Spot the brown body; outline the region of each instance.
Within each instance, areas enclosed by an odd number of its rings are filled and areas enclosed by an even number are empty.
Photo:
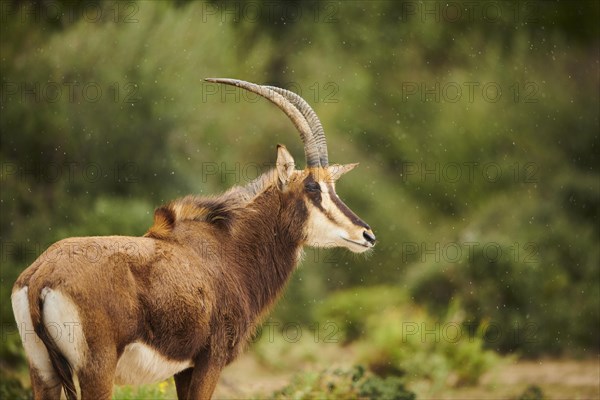
[[[284,147],[279,146],[277,168],[244,187],[236,187],[218,197],[206,198],[188,196],[156,210],[154,224],[144,237],[109,236],[65,239],[52,246],[21,274],[13,289],[13,308],[29,361],[35,398],[59,398],[62,387],[69,398],[76,397],[73,374],[78,375],[82,399],[110,399],[114,383],[138,384],[165,379],[174,374],[179,399],[210,399],[222,368],[239,354],[261,318],[279,296],[299,260],[303,245],[343,246],[357,252],[371,248],[375,240],[369,227],[348,209],[335,194],[334,180],[353,167],[313,166],[301,171],[294,170],[294,160]]]

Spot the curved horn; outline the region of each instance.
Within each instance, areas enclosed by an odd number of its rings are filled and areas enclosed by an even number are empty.
[[[319,151],[316,145],[315,140],[310,127],[307,121],[299,110],[285,97],[269,88],[245,81],[233,79],[219,78],[206,78],[205,81],[230,85],[242,88],[249,91],[257,94],[267,99],[279,107],[290,119],[298,130],[304,145],[304,149],[307,165],[309,167],[318,167],[320,162],[319,155]]]
[[[328,154],[326,141],[322,125],[316,113],[306,101],[302,97],[295,93],[288,90],[272,86],[264,86],[280,94],[288,99],[302,114],[306,119],[310,127],[315,140],[315,142],[319,152],[321,166],[326,167],[328,166]]]

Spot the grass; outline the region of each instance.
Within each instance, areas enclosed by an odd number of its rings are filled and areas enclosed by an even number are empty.
[[[177,398],[174,381],[172,378],[159,383],[136,386],[124,385],[126,386],[115,386],[113,393],[113,400],[168,400]]]
[[[442,390],[434,390],[429,382],[411,382],[406,384],[406,389],[417,394],[416,398],[420,400],[434,399],[447,400],[538,399],[541,392],[543,399],[600,399],[600,363],[597,357],[583,360],[561,359],[515,360],[500,365],[497,370],[486,373],[476,386],[446,387]],[[256,399],[273,398],[275,393],[282,393],[283,389],[297,384],[299,388],[310,386],[312,381],[316,388],[324,383],[327,389],[327,379],[334,381],[338,379],[343,383],[338,389],[349,382],[342,377],[330,374],[337,369],[347,371],[352,368],[354,353],[353,347],[338,347],[327,350],[328,355],[310,366],[302,367],[292,363],[281,363],[281,369],[274,370],[258,361],[253,351],[249,351],[224,370],[215,394],[214,399],[225,399],[252,398]],[[160,383],[138,387],[130,386],[115,386],[113,399],[151,400],[176,399],[175,387],[172,379]],[[0,399],[31,399],[27,371],[20,371],[19,376],[0,373]],[[335,354],[344,362],[333,363],[329,357]],[[323,374],[323,370],[328,370],[329,374]]]

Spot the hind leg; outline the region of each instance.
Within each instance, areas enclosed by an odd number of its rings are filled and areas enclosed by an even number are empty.
[[[112,398],[112,394],[114,382],[114,377],[107,378],[107,377],[100,374],[96,375],[93,374],[86,377],[82,376],[80,384],[81,392],[81,400],[109,400]]]
[[[33,396],[34,400],[59,400],[61,395],[62,388],[58,380],[53,380],[49,382],[44,380],[40,375],[36,368],[32,365],[30,365],[30,370],[31,384],[33,392]]]
[[[90,354],[94,354],[94,359],[89,361],[84,368],[78,371],[79,383],[81,391],[81,400],[110,400],[112,397],[117,359],[116,352],[109,351],[105,349],[97,351],[90,349]]]

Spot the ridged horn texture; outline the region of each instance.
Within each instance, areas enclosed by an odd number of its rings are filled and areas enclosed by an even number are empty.
[[[308,123],[314,137],[319,152],[320,164],[323,168],[328,166],[328,154],[326,141],[322,125],[316,113],[306,101],[302,97],[295,93],[288,90],[272,86],[264,86],[278,93],[287,98],[302,114]]]
[[[225,84],[242,88],[249,91],[257,94],[267,99],[279,107],[291,120],[299,132],[304,145],[305,156],[308,167],[316,167],[321,166],[319,148],[307,117],[305,115],[296,104],[296,102],[281,94],[273,89],[283,90],[282,89],[259,85],[245,81],[235,79],[219,78],[205,78],[205,81],[209,82]],[[298,97],[307,106],[306,102],[298,96],[291,92],[285,91]],[[308,107],[313,114],[315,113]]]

